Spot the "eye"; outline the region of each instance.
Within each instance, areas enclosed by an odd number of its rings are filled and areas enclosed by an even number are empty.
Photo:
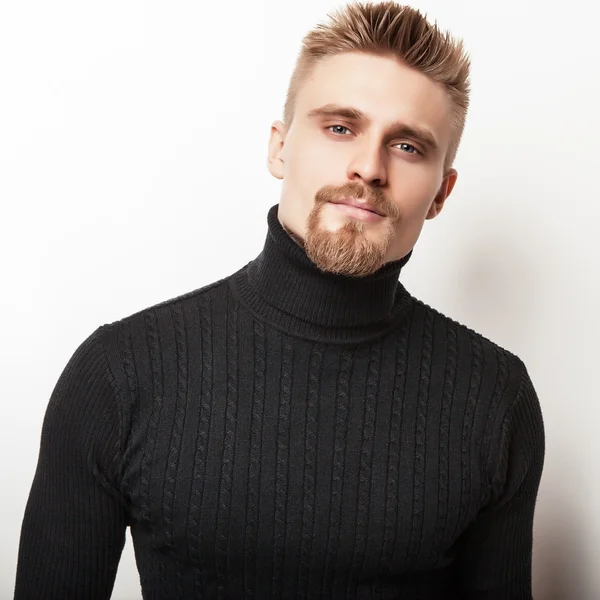
[[[340,125],[333,125],[326,128],[327,130],[331,130],[334,128],[350,131],[347,127]],[[331,132],[341,136],[346,135],[346,134],[334,131]]]
[[[410,154],[418,154],[419,152],[415,147],[410,144],[406,143],[401,143],[396,145],[396,147],[399,147],[406,152]]]

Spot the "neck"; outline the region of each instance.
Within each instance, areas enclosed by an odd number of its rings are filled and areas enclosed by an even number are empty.
[[[316,340],[331,342],[358,342],[378,337],[395,326],[405,313],[411,297],[398,280],[402,268],[410,258],[412,252],[400,260],[387,263],[374,273],[363,277],[353,277],[323,272],[309,259],[301,243],[285,230],[278,218],[278,204],[268,211],[268,231],[264,247],[258,257],[236,274],[233,284],[240,298],[257,317],[288,333]]]

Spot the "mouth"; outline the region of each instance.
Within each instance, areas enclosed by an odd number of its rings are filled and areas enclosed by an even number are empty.
[[[341,198],[343,199],[331,201],[331,203],[339,205],[343,205],[351,207],[368,212],[381,217],[385,217],[387,216],[382,210],[371,204],[366,202],[350,198]]]
[[[359,202],[353,199],[343,199],[341,200],[331,202],[339,212],[350,218],[367,223],[378,223],[384,220],[386,216],[378,209],[372,205],[364,202]]]

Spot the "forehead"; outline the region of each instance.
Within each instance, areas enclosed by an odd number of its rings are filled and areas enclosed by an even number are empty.
[[[440,142],[447,145],[451,134],[451,105],[448,95],[442,86],[417,71],[402,64],[395,59],[356,53],[344,53],[321,59],[315,66],[309,78],[305,80],[298,91],[296,102],[296,114],[302,118],[312,109],[330,103],[357,108],[366,113],[376,126],[384,127],[388,124],[400,121],[429,128]]]

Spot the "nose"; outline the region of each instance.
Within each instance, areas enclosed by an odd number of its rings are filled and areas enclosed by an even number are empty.
[[[363,180],[366,184],[380,187],[385,185],[387,177],[385,161],[381,147],[373,145],[368,147],[364,146],[348,165],[347,176],[352,181],[359,179]]]

